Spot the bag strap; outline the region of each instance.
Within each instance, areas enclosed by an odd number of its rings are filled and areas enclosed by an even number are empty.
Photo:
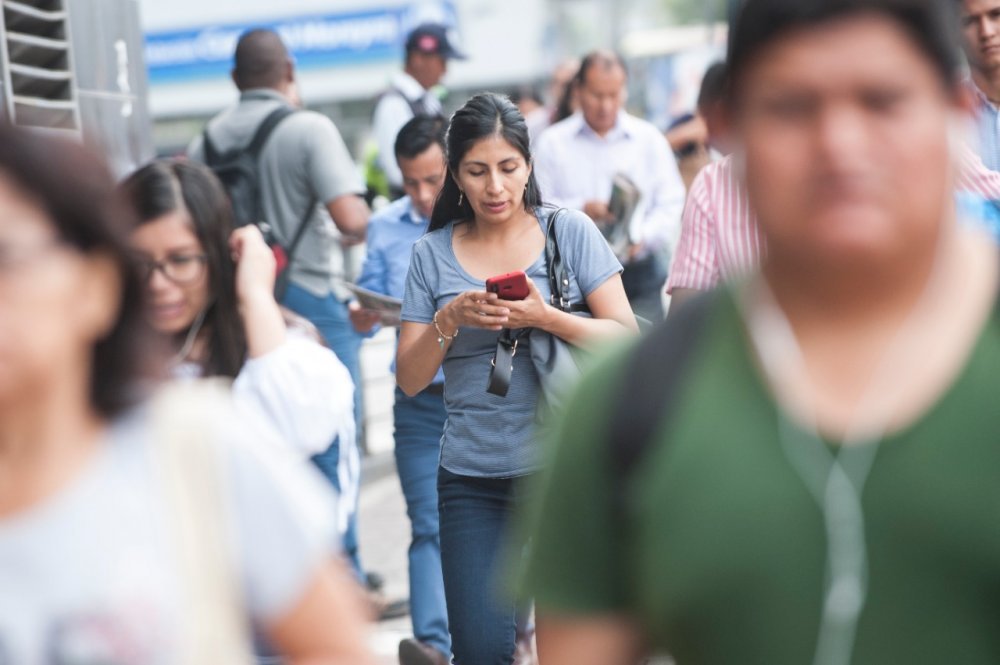
[[[290,271],[294,260],[295,254],[304,236],[307,229],[315,208],[318,203],[318,198],[313,196],[306,207],[293,237],[292,241],[285,250],[286,260],[286,268],[277,276],[275,284],[275,297],[280,303],[283,298],[289,282],[290,276]]]
[[[414,117],[426,116],[429,115],[423,102],[422,98],[412,99],[406,95],[406,94],[403,90],[396,86],[390,86],[390,92],[395,94],[402,98],[408,105]]]
[[[297,112],[297,110],[287,105],[282,105],[272,111],[262,120],[244,151],[251,155],[254,159],[258,157],[265,143],[279,123],[289,116]],[[222,155],[211,138],[206,127],[203,131],[203,145],[205,153],[206,163],[210,167],[222,160]]]
[[[545,247],[545,258],[550,294],[550,304],[563,312],[590,312],[590,308],[584,303],[571,304],[569,293],[569,275],[562,258],[556,236],[556,221],[565,211],[564,207],[554,211],[550,216],[546,230]],[[505,329],[498,336],[496,349],[492,361],[492,367],[489,378],[487,392],[503,397],[507,394],[510,384],[513,367],[513,358],[516,354],[519,339],[526,331]]]
[[[247,147],[246,152],[255,158],[257,158],[274,129],[287,117],[298,111],[290,106],[282,105],[271,112],[266,116],[259,126]]]
[[[222,159],[214,143],[209,136],[207,125],[202,133],[203,145],[206,165],[210,167],[217,163]]]
[[[291,268],[295,253],[304,236],[318,200],[313,196],[306,207],[297,227],[290,244],[284,249],[287,262],[285,268],[277,278],[275,285],[275,298],[280,302],[284,295],[288,285]],[[258,127],[246,150],[251,157],[256,160],[272,132],[284,119],[298,111],[290,106],[283,105],[268,114]],[[261,195],[260,190],[257,195]]]
[[[498,337],[496,349],[491,362],[492,366],[487,387],[487,392],[504,398],[509,390],[513,369],[513,359],[517,352],[518,345],[523,329],[514,330],[504,329]]]
[[[629,355],[618,388],[609,424],[608,436],[613,478],[613,495],[617,512],[623,517],[627,514],[625,497],[628,482],[654,441],[655,435],[666,427],[672,417],[686,373],[696,352],[710,312],[719,297],[715,292],[707,292],[682,305],[636,345]]]
[[[562,311],[571,313],[578,312],[590,313],[590,307],[585,303],[571,303],[569,296],[569,274],[562,258],[557,239],[556,226],[557,219],[565,212],[566,208],[560,208],[553,212],[550,217],[546,232],[545,249],[548,282],[550,287],[550,304]]]

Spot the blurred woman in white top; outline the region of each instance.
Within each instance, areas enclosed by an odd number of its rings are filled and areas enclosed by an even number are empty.
[[[223,400],[179,406],[181,401],[144,401],[142,391],[155,385],[165,358],[150,341],[142,284],[128,247],[129,210],[116,203],[110,173],[79,146],[0,127],[0,645],[0,661],[21,664],[101,662],[110,665],[247,662],[251,624],[260,628],[291,662],[370,662],[346,573],[329,559],[334,525],[312,506],[325,491],[321,481],[290,455],[264,443],[264,434],[228,411]]]

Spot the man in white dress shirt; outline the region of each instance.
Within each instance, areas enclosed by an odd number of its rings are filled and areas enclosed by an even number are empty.
[[[629,235],[630,244],[623,259],[625,269],[622,279],[634,312],[654,322],[663,318],[661,294],[666,277],[665,257],[672,250],[678,236],[685,195],[685,188],[672,152],[664,136],[654,125],[625,112],[627,72],[622,59],[612,52],[596,51],[584,57],[576,78],[580,111],[542,133],[534,150],[534,165],[544,199],[547,203],[582,210],[600,226],[613,220],[609,205],[614,177],[620,173],[628,177],[640,191],[641,199]]]
[[[386,176],[394,199],[403,195],[403,178],[395,157],[394,146],[399,131],[406,122],[418,115],[443,116],[441,104],[432,89],[441,82],[447,70],[448,61],[452,59],[465,59],[465,55],[456,49],[449,37],[446,26],[434,23],[424,23],[412,30],[407,38],[405,46],[406,56],[404,70],[393,77],[388,88],[380,97],[375,108],[373,118],[373,130],[378,150],[378,164]]]

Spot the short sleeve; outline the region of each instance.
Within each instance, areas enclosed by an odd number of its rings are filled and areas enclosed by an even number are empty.
[[[627,597],[623,547],[617,531],[613,500],[613,481],[608,472],[611,447],[607,437],[609,389],[619,379],[622,354],[618,352],[598,366],[581,384],[546,442],[546,467],[530,491],[526,514],[521,516],[521,533],[527,537],[529,553],[527,565],[519,585],[519,595],[525,598],[533,597],[539,614],[583,615],[612,613],[626,608]]]
[[[348,371],[332,351],[290,330],[285,342],[269,353],[247,361],[234,382],[233,391],[237,409],[250,421],[272,427],[285,444],[304,457],[323,452],[337,438],[343,441],[353,440],[355,428],[353,410],[354,386]]]
[[[337,550],[336,499],[331,488],[317,471],[306,462],[267,445],[263,436],[248,423],[221,422],[224,437],[223,460],[229,509],[234,518],[235,554],[243,582],[244,598],[251,616],[258,622],[270,623],[287,614],[303,596],[310,582],[333,558]]]
[[[344,195],[361,194],[364,190],[360,175],[337,128],[329,118],[317,113],[301,113],[303,120],[309,123],[303,127],[301,146],[306,156],[307,173],[314,192],[321,202],[327,203]]]
[[[428,272],[433,263],[433,257],[430,252],[431,248],[429,241],[430,236],[424,236],[414,247],[407,275],[401,315],[401,320],[427,324],[432,323],[436,309],[436,294],[429,284]]]
[[[588,296],[614,275],[622,272],[622,266],[593,221],[583,212],[567,209],[556,221],[557,240],[561,250],[570,260],[570,267],[575,275],[579,286],[584,297]],[[560,226],[564,227],[561,233]]]

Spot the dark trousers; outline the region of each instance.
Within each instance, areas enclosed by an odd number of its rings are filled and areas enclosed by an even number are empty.
[[[635,314],[643,317],[654,323],[663,320],[665,315],[662,302],[662,296],[667,276],[667,272],[660,257],[655,254],[624,265],[622,280],[626,295]]]
[[[460,476],[441,468],[438,475],[441,554],[449,622],[455,663],[462,665],[509,665],[513,662],[517,627],[521,623],[518,608],[513,598],[506,596],[502,579],[507,529],[518,503],[515,484],[520,485],[521,479],[497,479]]]

